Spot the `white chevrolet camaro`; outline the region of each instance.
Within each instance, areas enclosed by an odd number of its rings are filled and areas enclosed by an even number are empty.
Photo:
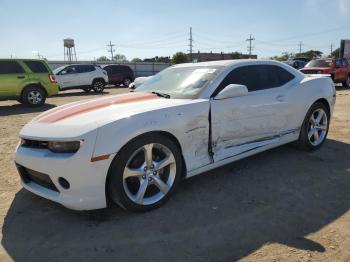
[[[245,60],[233,60],[177,65],[168,68],[144,82],[135,92],[72,103],[46,111],[24,126],[20,133],[21,140],[16,151],[15,161],[21,177],[23,187],[36,194],[75,210],[87,210],[107,207],[108,198],[126,209],[134,211],[146,211],[159,206],[167,200],[182,178],[187,178],[274,147],[293,142],[301,149],[314,150],[320,147],[326,138],[336,96],[333,81],[327,76],[306,76],[289,66],[275,61]]]

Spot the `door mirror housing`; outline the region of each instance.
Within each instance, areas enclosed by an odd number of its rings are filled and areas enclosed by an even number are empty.
[[[216,95],[215,99],[217,100],[221,100],[229,98],[237,97],[246,95],[248,94],[248,90],[246,86],[244,85],[234,84],[230,84],[227,86]]]

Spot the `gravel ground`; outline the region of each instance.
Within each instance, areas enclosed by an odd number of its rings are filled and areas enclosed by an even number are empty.
[[[27,109],[12,101],[0,102],[0,222],[1,230],[0,261],[196,261],[350,261],[350,89],[338,89],[336,107],[327,141],[321,149],[311,154],[299,151],[290,146],[284,146],[217,169],[200,176],[183,181],[169,202],[164,206],[154,211],[141,214],[129,213],[117,207],[90,212],[76,212],[34,195],[21,188],[19,178],[14,166],[14,152],[18,139],[18,134],[23,125],[44,110],[73,101],[95,97],[78,91],[69,91],[47,100],[48,104],[42,109]],[[106,94],[125,92],[125,89],[107,89]]]

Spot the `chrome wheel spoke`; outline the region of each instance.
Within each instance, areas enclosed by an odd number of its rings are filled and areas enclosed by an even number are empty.
[[[316,126],[317,131],[318,130],[325,131],[327,130],[327,126],[325,125],[320,125]]]
[[[315,132],[315,130],[316,129],[312,128],[308,131],[308,135],[309,141],[311,139]]]
[[[317,124],[321,124],[320,123],[323,118],[324,114],[323,110],[321,111],[322,110],[318,111],[318,114],[316,120],[315,118],[315,123]]]
[[[148,144],[143,147],[145,156],[145,161],[147,168],[150,168],[153,164],[153,144]]]
[[[140,186],[138,191],[134,199],[135,202],[141,204],[143,204],[144,197],[146,190],[148,186],[148,180],[146,179],[144,180],[140,180]]]
[[[167,156],[166,155],[166,159],[165,157],[164,159],[160,161],[155,163],[155,169],[158,170],[159,170],[165,167],[174,163],[175,163],[175,159],[173,155],[171,154]]]
[[[154,179],[154,183],[163,194],[167,194],[170,188],[169,187],[169,186],[158,177],[156,176],[154,176],[153,179]]]
[[[315,129],[314,133],[313,137],[314,135],[314,142],[318,142],[319,138],[320,140],[319,134],[317,129]]]
[[[132,168],[126,167],[124,170],[123,178],[125,179],[129,177],[140,177],[144,175],[144,171],[142,167],[140,168]]]

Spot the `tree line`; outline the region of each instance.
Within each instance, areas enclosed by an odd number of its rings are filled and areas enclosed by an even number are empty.
[[[310,59],[318,58],[322,56],[323,54],[324,53],[318,50],[308,50],[308,51],[300,53],[295,53],[283,52],[282,55],[278,56],[275,56],[271,57],[271,59],[279,61],[285,61],[292,58],[299,57],[304,57]],[[330,58],[335,58],[335,59],[339,58],[340,54],[340,48],[336,48],[330,55],[327,56]]]
[[[182,52],[176,52],[172,57],[162,56],[156,56],[153,58],[148,58],[144,59],[138,58],[134,58],[129,61],[130,60],[127,60],[126,56],[122,54],[117,54],[113,57],[113,61],[120,62],[147,62],[168,63],[173,63],[175,64],[180,63],[184,63],[189,62],[189,59],[188,55]],[[100,61],[101,62],[106,61],[111,61],[111,59],[106,56],[101,56],[96,59],[96,61]]]

